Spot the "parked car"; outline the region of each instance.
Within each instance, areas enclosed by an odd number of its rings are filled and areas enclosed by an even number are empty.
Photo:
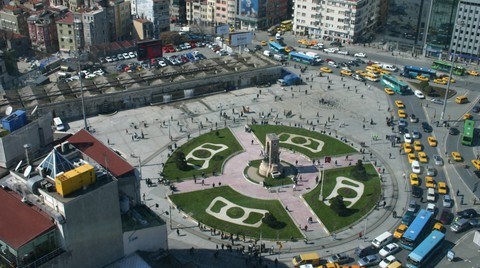
[[[458,216],[462,218],[474,218],[478,216],[478,214],[475,209],[467,209],[457,212],[457,216]]]
[[[344,253],[338,253],[340,254],[336,254],[326,259],[330,263],[335,263],[342,264],[350,262],[351,259],[348,254]]]
[[[381,260],[379,258],[377,255],[369,255],[362,258],[358,261],[358,265],[364,267],[368,267],[373,266],[379,264]]]

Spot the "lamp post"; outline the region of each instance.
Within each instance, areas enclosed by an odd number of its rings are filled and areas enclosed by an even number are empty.
[[[448,92],[449,92],[454,68],[456,50],[456,46],[457,45],[453,46],[454,36],[454,31],[457,27],[458,26],[459,28],[464,26],[465,22],[462,20],[458,21],[458,25],[457,26],[456,22],[452,30],[452,34],[450,48],[453,51],[451,59],[451,68],[450,68],[448,80],[445,94],[444,99],[444,101],[441,114],[440,121],[443,121],[444,119],[446,108]],[[457,12],[456,19],[458,16],[458,9]]]

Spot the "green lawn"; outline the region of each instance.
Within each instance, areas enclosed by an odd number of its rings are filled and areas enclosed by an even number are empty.
[[[351,176],[351,170],[355,168],[354,166],[339,169],[327,170],[325,172],[325,179],[323,188],[324,196],[325,197],[329,196],[335,186],[337,177],[342,176],[364,183],[364,192],[360,200],[350,209],[351,213],[349,216],[341,217],[328,206],[319,200],[321,186],[320,184],[312,191],[304,195],[304,198],[329,231],[334,231],[345,227],[354,223],[367,213],[378,203],[381,192],[381,184],[374,167],[370,164],[366,165],[364,164],[368,174],[370,175],[370,179],[366,181],[358,180]],[[347,191],[347,195],[351,194]],[[347,207],[349,205],[346,201]]]
[[[286,148],[295,150],[295,151],[303,154],[312,159],[321,157],[326,156],[331,156],[347,154],[356,152],[355,149],[344,143],[338,140],[327,135],[320,134],[320,133],[300,128],[284,126],[272,125],[250,125],[256,136],[263,145],[265,141],[266,134],[271,133],[276,133],[277,135],[281,133],[288,133],[300,135],[317,139],[323,141],[324,143],[323,149],[319,152],[315,153],[302,147],[297,146],[295,145],[282,143],[282,139],[284,140],[288,137],[282,136],[280,140],[280,146]],[[298,137],[293,139],[294,143],[296,141],[300,142],[305,139]],[[309,147],[316,145],[314,141]]]
[[[236,235],[259,238],[261,233],[262,238],[275,240],[276,239],[289,239],[293,237],[298,239],[302,237],[300,232],[291,219],[281,204],[278,200],[261,200],[242,195],[231,188],[227,186],[223,186],[199,191],[170,195],[172,201],[190,216],[204,224],[222,231]],[[213,199],[219,196],[221,196],[233,203],[243,207],[267,210],[275,216],[280,221],[284,222],[287,225],[281,229],[274,229],[263,223],[259,228],[249,227],[230,223],[216,218],[205,212]],[[251,213],[246,222],[253,223],[260,219],[261,215],[257,213]],[[239,215],[238,211],[229,211],[233,215]],[[214,209],[219,210],[219,206]]]
[[[218,136],[216,131],[209,132],[191,140],[177,149],[167,161],[163,170],[164,176],[172,180],[191,178],[195,175],[198,177],[204,172],[206,175],[210,175],[214,172],[219,173],[222,171],[223,164],[228,157],[243,150],[243,149],[234,136],[228,128],[218,130]],[[227,149],[215,155],[210,161],[209,167],[205,169],[194,169],[193,167],[187,170],[179,170],[175,162],[176,156],[179,152],[183,152],[185,156],[195,148],[205,143],[223,144],[229,147]],[[205,150],[197,150],[194,156],[201,157],[209,157],[211,153]],[[192,159],[187,162],[200,166],[205,162]],[[212,145],[208,145],[204,148],[219,149],[220,147]]]

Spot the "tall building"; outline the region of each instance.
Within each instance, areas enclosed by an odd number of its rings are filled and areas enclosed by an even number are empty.
[[[15,33],[27,36],[29,35],[28,27],[27,23],[28,13],[24,11],[21,7],[14,5],[5,5],[0,12],[0,29],[14,32]]]
[[[145,19],[139,19],[141,18],[133,20],[133,26],[134,36],[136,40],[146,40],[153,39],[153,23]]]
[[[170,5],[170,18],[171,22],[180,23],[182,24],[187,22],[186,17],[186,1],[184,0],[171,0]]]
[[[479,62],[480,60],[480,9],[480,0],[460,0],[457,13],[456,14],[456,21],[453,33],[452,46],[450,49],[450,53],[456,52],[456,57],[468,62]]]
[[[117,41],[130,40],[132,36],[132,27],[131,6],[130,1],[119,0],[115,1],[109,1],[109,9],[112,9],[114,14],[113,19],[114,22],[114,27],[109,29],[115,34],[111,34],[110,41]],[[112,19],[111,15],[108,20]]]
[[[160,37],[160,33],[164,32],[169,31],[170,27],[170,16],[169,10],[170,4],[169,0],[131,0],[131,11],[135,18],[139,18],[146,19],[152,22],[154,27],[154,38],[157,39]]]
[[[75,38],[74,19],[74,15],[72,12],[68,12],[64,17],[56,21],[57,27],[57,33],[59,46],[59,50],[63,52],[75,52],[78,48],[82,47],[83,42],[78,42],[78,38]]]
[[[438,56],[449,49],[451,41],[452,31],[455,21],[455,15],[459,0],[432,0],[429,9],[429,18],[427,24],[427,32],[426,41],[424,45],[425,49],[425,54],[428,56]]]
[[[90,46],[109,42],[109,27],[106,10],[102,8],[94,8],[96,9],[86,10],[77,14],[75,14],[75,18],[81,20],[83,29],[83,37],[85,41],[85,46],[88,47]]]
[[[239,28],[248,30],[267,29],[274,24],[280,22],[280,21],[289,19],[288,0],[240,0],[238,2],[236,18],[236,28]]]
[[[58,42],[56,24],[54,14],[48,11],[44,11],[37,15],[31,15],[28,19],[29,36],[32,44],[32,48],[36,50],[48,53],[53,53],[58,51]]]
[[[307,36],[314,38],[321,38],[325,40],[334,40],[346,43],[357,42],[367,38],[375,33],[380,14],[379,10],[382,6],[379,0],[343,0],[335,1],[331,0],[325,1],[315,1],[299,0],[294,2],[294,12],[293,16],[294,24],[294,33]]]

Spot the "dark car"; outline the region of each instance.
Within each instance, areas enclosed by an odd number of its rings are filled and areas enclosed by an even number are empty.
[[[449,134],[452,135],[457,135],[459,134],[459,130],[456,128],[455,127],[451,127],[449,130]]]
[[[402,223],[408,225],[410,225],[413,220],[414,220],[415,216],[414,212],[410,211],[407,211],[402,218]]]
[[[458,216],[462,218],[474,218],[478,216],[478,214],[475,209],[467,209],[457,212],[457,216]]]
[[[343,45],[341,43],[337,41],[334,41],[330,43],[330,46],[340,47]]]
[[[262,46],[258,45],[256,45],[255,48],[256,51],[262,50]]]
[[[363,60],[359,58],[355,58],[357,59],[353,60],[359,64],[365,64],[368,63]]]
[[[428,133],[432,132],[433,128],[426,122],[422,122],[422,128],[424,132]]]
[[[477,113],[479,113],[480,111],[480,106],[476,106],[472,108],[472,112]]]
[[[443,209],[440,215],[440,222],[445,225],[445,224],[449,224],[453,219],[453,215],[450,210],[451,209]]]
[[[412,188],[412,196],[416,198],[418,198],[422,197],[423,192],[421,188],[417,186],[413,185]]]
[[[375,252],[373,248],[369,246],[365,246],[361,245],[355,249],[354,253],[357,257],[362,258],[369,255],[374,254]]]

